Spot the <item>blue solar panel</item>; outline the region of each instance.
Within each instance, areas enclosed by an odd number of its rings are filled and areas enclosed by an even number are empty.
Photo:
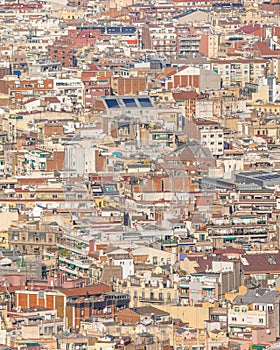
[[[105,101],[109,109],[110,108],[119,108],[119,105],[117,100],[115,99],[106,99]]]
[[[122,33],[131,33],[131,34],[136,32],[136,28],[134,27],[122,27],[121,29]]]
[[[119,27],[107,27],[107,33],[110,34],[119,34],[121,32],[121,28]]]
[[[149,98],[138,98],[139,102],[142,108],[143,107],[153,107],[153,106]]]
[[[137,105],[134,99],[132,98],[123,98],[123,101],[126,107],[135,107],[133,108],[137,107]]]

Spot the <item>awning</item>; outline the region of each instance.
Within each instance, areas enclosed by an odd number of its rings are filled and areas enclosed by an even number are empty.
[[[223,239],[224,243],[225,241],[229,241],[236,240],[236,237],[227,237],[223,238]]]
[[[253,344],[252,347],[252,349],[261,349],[261,350],[267,347],[266,345],[261,345]]]

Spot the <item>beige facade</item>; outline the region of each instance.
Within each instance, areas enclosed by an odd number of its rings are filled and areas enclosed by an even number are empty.
[[[269,65],[268,61],[261,59],[255,59],[253,60],[220,60],[212,61],[212,69],[221,76],[223,82],[223,86],[227,88],[234,84],[244,87],[246,82],[258,82],[259,77],[266,76]]]
[[[258,86],[258,91],[254,93],[252,93],[252,102],[255,103],[259,100],[264,101],[262,102],[267,103],[269,100],[269,87],[267,86]]]
[[[119,292],[125,293],[129,293],[130,297],[130,307],[137,307],[145,305],[150,305],[151,303],[156,307],[160,309],[162,305],[174,303],[174,301],[179,300],[179,296],[176,283],[173,287],[163,287],[162,283],[159,283],[157,286],[145,284],[144,280],[137,285],[132,284],[128,281],[124,284],[116,284],[115,289]]]
[[[191,306],[176,306],[178,305],[165,304],[159,307],[164,311],[169,312],[171,317],[180,319],[184,322],[188,323],[190,327],[194,328],[203,329],[204,329],[204,321],[208,319],[209,319],[210,312],[210,308],[215,306],[214,304],[208,303],[203,303],[203,304]]]
[[[275,141],[279,139],[280,135],[280,127],[275,119],[268,120],[264,120],[261,118],[262,119],[258,119],[251,121],[248,128],[248,132],[251,137],[260,135],[260,136],[264,135],[270,137]]]

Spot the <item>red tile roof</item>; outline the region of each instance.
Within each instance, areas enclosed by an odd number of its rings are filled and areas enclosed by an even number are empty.
[[[280,253],[276,253],[274,254],[249,254],[245,256],[244,257],[243,264],[242,263],[243,269],[245,274],[258,273],[280,273]]]
[[[247,251],[243,249],[231,248],[227,248],[225,249],[218,249],[214,250],[214,254],[218,255],[223,254],[245,254],[246,252]]]
[[[61,289],[60,292],[64,294],[68,297],[77,297],[99,295],[112,291],[112,287],[101,283],[99,284],[93,285],[81,288],[78,287],[74,288],[65,289]]]
[[[259,25],[251,26],[249,25],[245,25],[247,26],[243,26],[237,29],[236,32],[240,32],[248,34],[251,34],[259,30],[262,27]]]
[[[198,265],[195,269],[197,273],[204,272],[211,269],[212,267],[212,262],[216,259],[218,259],[214,256],[210,256],[198,257],[187,256],[190,261],[196,261]],[[225,256],[221,256],[220,259],[220,261],[228,261],[228,258]]]
[[[262,4],[262,9],[266,11],[273,12],[276,14],[280,14],[280,5],[276,3],[274,5],[271,0],[271,4]],[[278,0],[275,1],[278,2]]]
[[[194,100],[199,98],[203,98],[203,96],[194,91],[181,91],[179,92],[174,92],[173,94],[173,98],[177,101],[191,100]]]
[[[46,102],[53,103],[60,103],[60,101],[57,97],[53,96],[48,96],[50,97],[46,97],[45,100]]]
[[[280,50],[271,50],[266,42],[256,42],[254,48],[255,46],[255,50],[258,50],[262,56],[276,56],[280,55]]]

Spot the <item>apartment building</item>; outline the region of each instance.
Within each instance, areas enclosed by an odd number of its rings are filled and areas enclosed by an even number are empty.
[[[198,140],[203,145],[207,147],[210,151],[213,156],[222,156],[224,153],[224,132],[218,123],[210,120],[197,119],[192,121],[186,121],[185,131],[188,137]]]
[[[104,72],[104,76],[102,73],[95,71],[83,71],[81,80],[84,85],[84,98],[83,105],[87,108],[92,108],[94,111],[95,107],[96,99],[101,96],[106,96],[111,95],[111,85],[110,76],[108,72]]]
[[[215,156],[219,156],[223,154],[224,152],[224,136],[223,129],[221,129],[216,123],[216,125],[210,122],[198,121],[197,124],[200,132],[202,144],[207,146],[210,150],[213,155]]]
[[[213,58],[219,57],[217,56],[219,55],[220,43],[221,39],[219,34],[215,34],[209,33],[206,34],[202,33],[200,38],[199,51],[199,52],[204,53],[206,57]]]
[[[176,8],[181,8],[185,10],[191,10],[195,8],[195,9],[204,10],[209,10],[212,6],[212,5],[211,1],[207,0],[193,0],[185,2],[186,1],[178,0],[173,0],[172,2]]]
[[[177,55],[181,56],[194,55],[198,54],[200,51],[199,49],[201,37],[200,34],[195,34],[190,33],[190,29],[189,26],[181,25],[177,25],[176,30],[177,51]]]
[[[202,302],[212,302],[224,298],[225,293],[238,288],[241,282],[240,267],[240,261],[218,261],[218,259],[209,263],[209,259],[205,259],[207,264],[206,267],[206,271],[198,273],[191,274],[184,278],[181,278],[178,284],[180,300],[183,305],[190,305]]]
[[[9,228],[8,233],[9,240],[11,249],[15,249],[20,250],[27,253],[27,254],[44,255],[44,250],[49,249],[56,246],[56,244],[59,240],[62,235],[61,231],[56,223],[50,224],[41,224],[37,221],[28,223],[23,227],[13,227]]]
[[[111,288],[103,284],[90,285],[92,286],[55,290],[50,290],[43,288],[28,288],[24,290],[17,290],[15,294],[15,303],[16,307],[21,309],[34,307],[32,308],[40,307],[47,308],[50,310],[56,310],[57,316],[66,320],[66,327],[80,326],[80,319],[91,316],[91,312],[91,306],[95,303],[96,309],[103,311],[106,305],[106,299],[108,307],[114,303],[115,299],[113,298],[114,294],[110,294]],[[122,300],[124,300],[126,304],[128,300],[123,294],[121,299],[116,297],[116,309],[118,306],[118,299],[122,305]],[[86,314],[85,308],[89,308],[87,312],[90,312],[90,314]],[[98,301],[101,297],[104,301]],[[74,303],[76,299],[78,303]],[[84,298],[82,303],[81,298]]]
[[[53,88],[57,96],[62,99],[62,102],[65,110],[69,109],[72,110],[72,108],[78,105],[83,105],[84,97],[84,86],[80,78],[55,78],[53,81]]]
[[[34,97],[39,97],[44,95],[48,93],[53,93],[53,80],[50,78],[42,78],[30,79],[32,78],[26,79],[19,79],[14,76],[4,76],[0,81],[0,93],[6,94],[10,96],[10,100],[14,102],[16,105],[20,105],[25,101]]]
[[[262,77],[266,77],[268,72],[268,61],[263,59],[257,59],[249,60],[243,59],[241,60],[212,60],[212,70],[221,76],[222,82],[223,87],[229,87],[233,85],[237,85],[241,87],[245,87],[245,82],[252,82],[256,83]]]
[[[255,289],[248,289],[244,295],[239,295],[234,298],[228,312],[228,324],[230,333],[237,335],[242,333],[246,330],[248,333],[252,333],[252,328],[257,327],[276,328],[276,334],[279,335],[279,300],[280,296],[278,291],[266,289],[253,288]]]
[[[143,45],[145,49],[150,49],[154,50],[161,56],[171,57],[175,57],[177,49],[176,38],[176,30],[175,26],[171,24],[169,25],[156,25],[150,24],[152,25],[144,26],[142,36]]]
[[[151,278],[150,281],[143,279],[140,280],[132,276],[125,284],[121,281],[116,281],[114,289],[123,293],[129,293],[130,297],[130,307],[135,307],[147,305],[151,304],[157,305],[161,305],[174,303],[175,300],[179,301],[179,294],[177,289],[177,285],[172,285],[170,281],[163,281],[162,278]]]

